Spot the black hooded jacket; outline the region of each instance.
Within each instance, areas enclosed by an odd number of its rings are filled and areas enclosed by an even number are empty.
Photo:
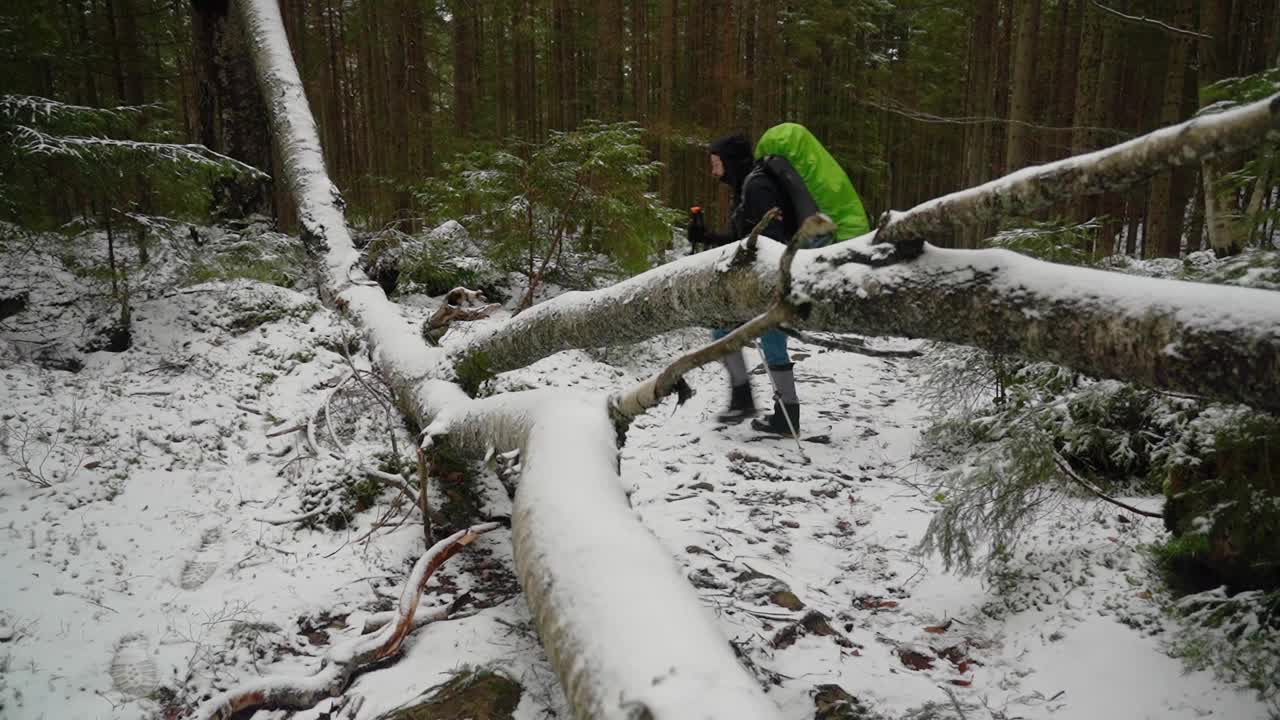
[[[724,173],[720,180],[729,185],[733,192],[728,234],[709,232],[705,233],[706,245],[717,246],[745,238],[770,208],[779,207],[784,217],[771,221],[760,234],[785,243],[795,232],[795,220],[787,194],[759,162],[754,162],[751,145],[745,136],[739,133],[717,139],[708,145],[708,152],[719,156],[724,166]]]

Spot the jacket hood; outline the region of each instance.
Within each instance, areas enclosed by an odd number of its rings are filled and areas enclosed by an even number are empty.
[[[719,156],[726,171],[720,180],[737,191],[749,173],[753,162],[751,143],[743,133],[735,133],[715,140],[708,145],[708,152]]]

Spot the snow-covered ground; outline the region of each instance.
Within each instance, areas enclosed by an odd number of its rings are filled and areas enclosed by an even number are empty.
[[[328,646],[359,634],[367,613],[389,609],[424,544],[421,525],[412,522],[365,537],[395,496],[390,490],[342,530],[279,522],[313,509],[389,445],[383,408],[359,389],[339,348],[348,329],[304,294],[253,283],[211,283],[135,303],[134,347],[125,353],[91,353],[80,373],[43,369],[28,361],[33,340],[61,325],[39,307],[54,285],[33,286],[33,309],[0,325],[0,440],[0,717],[7,719],[176,717],[201,695],[262,674],[311,673]],[[669,402],[634,424],[623,452],[623,473],[634,509],[667,547],[732,643],[789,718],[812,718],[818,705],[852,697],[866,713],[824,717],[1109,718],[1266,718],[1268,712],[1248,691],[1229,687],[1165,654],[1162,639],[1173,629],[1158,609],[1163,593],[1146,567],[1141,546],[1160,537],[1159,523],[1080,501],[1032,530],[1014,556],[981,578],[956,576],[914,550],[933,511],[927,472],[912,456],[927,420],[912,397],[912,362],[795,345],[805,440],[800,445],[713,422],[726,394],[719,369],[700,369],[689,378],[699,393],[677,410]],[[467,616],[426,626],[412,634],[399,661],[359,676],[349,690],[365,700],[357,718],[371,718],[404,704],[465,666],[499,668],[524,686],[516,718],[566,717],[565,704],[512,580],[509,535],[502,529],[484,537],[438,572],[429,585],[427,607],[470,593]],[[561,354],[499,378],[497,388],[546,385],[608,392],[642,377],[704,336],[689,330],[631,348]],[[495,514],[509,511],[496,477],[485,475]],[[267,437],[315,416],[334,395],[316,428]],[[754,376],[757,402],[768,403],[767,378]],[[325,718],[329,702],[293,717]],[[327,458],[340,445],[355,461]],[[402,455],[410,438],[394,426]],[[313,442],[324,459],[307,459]]]

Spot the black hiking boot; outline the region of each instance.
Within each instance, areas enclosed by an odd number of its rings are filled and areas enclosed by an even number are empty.
[[[751,425],[753,429],[762,432],[790,437],[798,437],[800,430],[800,404],[782,404],[775,400],[773,413],[767,417],[753,420]]]
[[[717,416],[717,421],[723,423],[738,423],[756,414],[756,408],[751,389],[750,383],[732,386],[729,407]]]

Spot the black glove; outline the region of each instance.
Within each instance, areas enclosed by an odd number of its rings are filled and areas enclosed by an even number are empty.
[[[705,226],[700,219],[696,220],[691,219],[688,224],[686,230],[688,239],[691,246],[690,254],[698,252],[700,246],[705,246],[706,242],[706,235]]]

